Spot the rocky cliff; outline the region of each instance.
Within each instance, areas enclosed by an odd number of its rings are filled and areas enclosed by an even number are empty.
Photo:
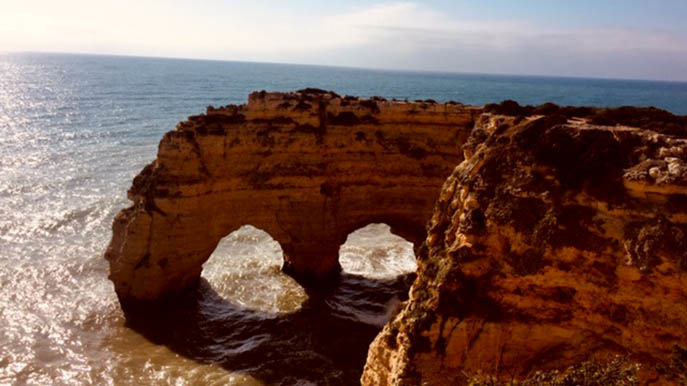
[[[550,104],[526,108],[510,102],[478,108],[451,103],[393,101],[345,97],[311,88],[292,93],[252,93],[246,105],[207,109],[206,114],[191,117],[161,139],[157,158],[136,177],[128,195],[134,204],[115,217],[112,240],[106,252],[115,289],[123,306],[163,299],[196,284],[203,265],[221,238],[246,223],[265,230],[283,246],[285,271],[305,282],[324,278],[339,271],[338,250],[350,232],[375,221],[390,224],[392,231],[416,243],[419,270],[407,300],[371,345],[361,383],[368,385],[444,385],[469,383],[476,375],[487,374],[501,380],[521,379],[536,370],[563,369],[593,357],[602,360],[620,355],[631,363],[642,364],[638,375],[644,384],[675,381],[669,370],[671,353],[678,353],[683,380],[687,380],[687,155],[687,119],[654,109],[617,109],[561,108]]]
[[[490,374],[504,381],[521,379],[536,370],[562,369],[593,357],[602,360],[618,354],[641,366],[638,375],[641,383],[667,383],[676,381],[665,370],[674,349],[687,343],[687,131],[684,119],[653,109],[560,109],[550,104],[527,110],[513,103],[487,107],[464,146],[465,158],[444,183],[429,224],[426,242],[418,252],[418,277],[411,290],[409,300],[372,343],[362,380],[364,385],[442,385],[465,384],[477,374]]]
[[[453,103],[388,101],[380,98],[364,99],[344,97],[314,88],[292,93],[253,92],[246,105],[209,108],[205,114],[191,117],[164,136],[160,143],[157,158],[136,177],[128,194],[134,205],[118,213],[113,225],[113,237],[106,254],[110,267],[110,278],[123,305],[163,298],[194,285],[200,276],[202,266],[222,238],[242,225],[251,224],[267,232],[280,243],[285,255],[284,270],[303,281],[316,280],[339,271],[338,251],[349,233],[370,223],[383,222],[391,226],[393,232],[420,245],[426,236],[425,227],[443,182],[462,159],[461,145],[469,135],[482,109]]]

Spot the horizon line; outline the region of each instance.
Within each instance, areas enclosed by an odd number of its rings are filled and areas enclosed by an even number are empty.
[[[656,82],[667,83],[687,84],[687,79],[683,80],[652,79],[642,78],[617,78],[597,76],[552,75],[525,73],[501,73],[497,72],[491,73],[470,72],[426,69],[425,70],[375,67],[368,67],[340,65],[268,61],[260,61],[191,57],[164,56],[112,53],[83,52],[42,51],[28,50],[24,51],[20,50],[9,50],[7,51],[0,51],[0,54],[41,54],[64,55],[75,55],[113,57],[152,59],[198,61],[235,63],[285,65],[334,68],[341,69],[386,72],[429,74],[460,75],[518,77],[569,79],[612,81]]]

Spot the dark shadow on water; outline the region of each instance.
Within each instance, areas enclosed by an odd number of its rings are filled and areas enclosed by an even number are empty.
[[[411,273],[392,280],[375,280],[343,273],[335,284],[326,288],[311,288],[306,290],[309,298],[298,311],[288,314],[273,314],[250,310],[230,303],[219,295],[205,279],[201,279],[197,288],[170,304],[127,312],[127,325],[153,342],[169,347],[172,351],[201,363],[215,363],[232,372],[245,373],[269,385],[291,385],[304,380],[320,385],[352,385],[359,384],[369,345],[382,326],[362,323],[337,307],[343,299],[364,311],[383,314],[385,308],[393,306],[391,299],[405,300],[415,274]]]

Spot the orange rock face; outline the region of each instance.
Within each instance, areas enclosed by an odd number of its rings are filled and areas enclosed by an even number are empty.
[[[475,373],[491,374],[506,380],[522,378],[534,370],[562,369],[595,356],[602,358],[620,354],[643,366],[639,375],[644,383],[670,382],[656,367],[667,361],[675,345],[687,346],[687,137],[687,118],[675,117],[659,110],[559,108],[550,104],[526,109],[509,102],[483,109],[458,104],[416,103],[344,97],[317,89],[290,93],[252,93],[247,104],[213,109],[180,124],[162,139],[157,158],[136,177],[128,195],[134,204],[115,217],[112,240],[106,253],[113,283],[123,306],[164,298],[195,285],[205,262],[221,238],[246,223],[267,231],[284,248],[284,270],[305,281],[321,279],[339,271],[338,250],[349,233],[372,222],[388,223],[392,231],[417,244],[419,270],[409,298],[371,345],[362,379],[363,385],[434,385],[463,384]]]
[[[594,356],[629,355],[629,360],[642,364],[641,378],[644,383],[669,382],[652,369],[668,360],[674,345],[687,345],[687,136],[660,134],[661,125],[652,130],[620,126],[599,126],[555,112],[546,116],[517,117],[484,113],[464,147],[466,156],[443,186],[429,226],[427,240],[418,253],[419,275],[411,290],[410,299],[372,343],[362,380],[363,385],[438,385],[461,384],[476,373],[493,374],[506,380],[521,378],[535,369],[561,369]]]
[[[321,278],[339,271],[338,250],[350,232],[370,223],[381,222],[389,224],[394,232],[419,245],[425,239],[425,228],[443,181],[462,159],[461,145],[467,138],[481,109],[458,104],[412,103],[339,96],[319,90],[305,90],[295,93],[252,93],[247,105],[209,108],[206,114],[192,117],[164,136],[160,144],[157,158],[136,177],[128,194],[134,205],[118,213],[113,225],[113,237],[106,254],[116,291],[122,302],[156,300],[192,286],[199,278],[203,264],[214,250],[220,239],[244,224],[251,224],[267,232],[282,245],[285,256],[284,269],[295,277],[305,280]]]

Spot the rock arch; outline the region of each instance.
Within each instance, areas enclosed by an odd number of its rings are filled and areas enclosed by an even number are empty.
[[[413,103],[339,96],[330,92],[308,89],[293,93],[252,92],[247,105],[209,108],[206,114],[190,117],[164,136],[160,143],[157,158],[136,177],[128,194],[134,205],[118,213],[113,224],[113,236],[106,253],[110,266],[110,276],[121,302],[157,300],[192,286],[200,276],[203,262],[210,256],[220,239],[246,223],[266,231],[281,244],[285,255],[284,270],[302,281],[315,280],[339,271],[338,250],[349,233],[370,223],[387,223],[393,232],[419,245],[425,239],[425,228],[443,181],[463,158],[461,148],[482,109],[453,103],[440,104],[430,101]]]

